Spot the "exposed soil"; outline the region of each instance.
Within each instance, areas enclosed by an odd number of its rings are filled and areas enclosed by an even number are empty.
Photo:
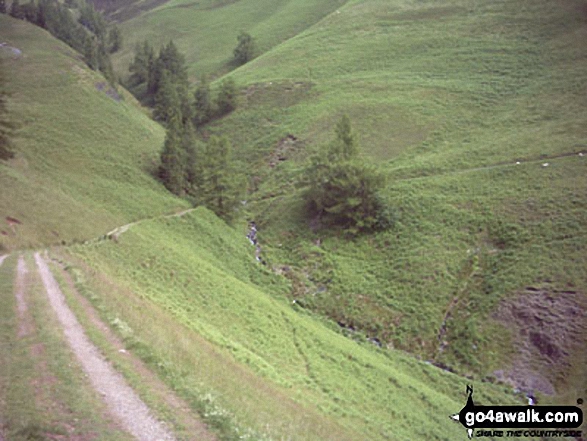
[[[299,148],[298,138],[291,134],[289,134],[280,140],[277,146],[270,156],[269,161],[269,165],[271,168],[275,167],[278,163],[286,160],[290,157],[293,152]]]
[[[115,417],[119,419],[125,429],[139,440],[152,441],[163,441],[175,439],[167,427],[155,419],[145,404],[128,385],[121,375],[107,362],[95,346],[89,341],[82,327],[67,305],[60,289],[45,261],[40,254],[36,252],[35,260],[50,303],[63,327],[66,339],[90,380],[93,386],[102,396],[109,409]]]
[[[99,82],[95,84],[95,86],[97,90],[103,92],[108,96],[114,100],[119,102],[122,98],[121,97],[116,90],[107,83],[105,82]]]
[[[70,289],[82,307],[94,326],[99,329],[109,342],[119,353],[123,353],[126,359],[131,362],[134,371],[142,378],[144,383],[149,385],[151,392],[155,394],[167,404],[173,411],[175,419],[183,426],[190,435],[187,439],[195,441],[211,441],[216,439],[208,430],[205,424],[196,418],[191,411],[188,404],[177,396],[155,375],[147,368],[141,360],[126,349],[124,344],[99,317],[96,311],[89,301],[78,292],[70,275],[65,271],[61,269],[61,274],[64,278]]]
[[[17,309],[19,320],[18,332],[17,337],[22,338],[32,333],[33,328],[32,319],[28,313],[27,300],[26,302],[27,277],[28,271],[23,256],[20,256],[17,264],[17,272],[15,282],[15,294],[17,305]]]
[[[509,367],[494,373],[498,380],[509,382],[520,390],[553,395],[567,383],[572,363],[572,354],[582,353],[587,350],[585,338],[587,334],[587,320],[585,299],[580,293],[573,291],[559,291],[528,287],[517,296],[502,303],[494,317],[512,332],[516,352]]]

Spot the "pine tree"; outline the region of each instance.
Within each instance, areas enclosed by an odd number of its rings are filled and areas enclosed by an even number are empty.
[[[37,16],[37,7],[33,0],[32,0],[27,3],[21,6],[22,12],[24,19],[31,23],[32,23],[36,24]]]
[[[45,28],[47,28],[47,21],[48,5],[48,1],[46,0],[39,0],[39,2],[37,8],[36,24],[40,27]]]
[[[135,57],[129,67],[131,85],[137,85],[148,82],[155,59],[155,55],[154,50],[150,44],[146,41],[141,44],[137,44],[135,51]]]
[[[234,51],[234,58],[237,64],[241,65],[246,63],[254,58],[255,53],[256,49],[254,40],[251,35],[243,31],[242,31],[237,38],[238,43]]]
[[[201,146],[196,137],[195,130],[190,120],[184,124],[182,136],[182,149],[185,155],[185,177],[186,175],[188,193],[193,196],[197,193],[197,188],[200,184],[200,172],[198,168],[199,157],[198,156],[201,150]]]
[[[358,156],[358,146],[348,117],[344,116],[337,125],[335,131],[335,140],[312,156],[306,170],[306,176],[308,187],[306,198],[312,212],[318,215],[328,223],[340,225],[346,228],[352,233],[389,225],[388,219],[385,219],[387,208],[379,196],[379,191],[384,183],[384,176],[373,166],[368,164]]]
[[[176,86],[173,82],[169,74],[164,70],[162,74],[158,91],[155,97],[154,118],[167,123],[171,121],[173,117],[178,117],[180,122],[184,119],[181,113],[181,101]]]
[[[194,94],[195,99],[194,104],[194,121],[197,127],[205,124],[211,120],[214,114],[210,93],[210,88],[206,77],[203,77]]]
[[[106,79],[107,79],[111,86],[115,87],[117,83],[112,64],[109,54],[104,44],[100,43],[100,44],[97,50],[97,57],[99,69],[103,74]]]
[[[159,170],[159,175],[163,183],[168,190],[177,195],[182,195],[186,187],[186,172],[185,168],[186,158],[185,152],[182,148],[182,131],[183,129],[179,115],[174,115],[169,122],[163,149],[160,156],[161,162]]]
[[[187,68],[185,64],[185,58],[178,50],[172,39],[167,45],[161,48],[157,62],[157,74],[154,80],[159,80],[163,70],[167,71],[170,79],[173,82],[179,87],[187,91],[189,85],[188,81]]]
[[[244,181],[242,177],[236,170],[232,162],[231,153],[231,146],[229,140],[225,137],[220,138],[212,136],[204,147],[202,155],[198,158],[199,162],[197,169],[200,174],[199,178],[200,182],[198,187],[196,188],[198,200],[221,217],[226,219],[230,219],[239,203],[244,186]]]
[[[336,155],[340,155],[340,159],[347,160],[357,157],[358,153],[358,148],[356,138],[352,130],[350,119],[346,113],[337,124],[335,129],[336,137],[334,144],[331,148],[332,152]]]
[[[97,45],[93,38],[86,36],[84,48],[84,60],[89,67],[94,70],[98,69],[100,65],[99,54]]]
[[[109,52],[114,53],[121,49],[122,45],[122,35],[119,28],[115,25],[109,30],[108,38]]]
[[[218,94],[216,107],[220,116],[229,113],[235,109],[236,107],[237,94],[235,82],[232,78],[229,78],[224,80],[221,84],[220,90]]]
[[[10,11],[10,15],[15,18],[19,19],[23,19],[24,18],[24,14],[21,6],[19,0],[13,0],[11,6]]]

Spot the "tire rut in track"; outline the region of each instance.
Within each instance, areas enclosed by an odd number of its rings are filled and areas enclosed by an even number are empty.
[[[18,333],[18,338],[22,338],[28,335],[32,332],[33,328],[30,317],[28,313],[28,309],[26,297],[27,279],[28,270],[23,256],[19,256],[17,267],[17,272],[15,282],[15,295],[17,304],[17,308],[19,320]]]
[[[93,387],[99,392],[114,416],[120,420],[126,430],[139,440],[144,441],[170,441],[175,439],[169,430],[162,424],[154,418],[147,406],[130,387],[123,378],[104,358],[84,333],[83,328],[65,302],[65,298],[44,259],[40,254],[36,253],[34,257],[50,303],[56,314],[63,328],[67,341],[87,374]]]

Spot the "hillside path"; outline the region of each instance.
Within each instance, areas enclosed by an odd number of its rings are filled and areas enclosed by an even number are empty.
[[[64,295],[42,256],[37,252],[34,257],[50,303],[55,312],[57,317],[63,328],[68,343],[87,374],[93,387],[101,394],[109,409],[121,422],[125,429],[140,441],[170,441],[175,439],[169,430],[161,423],[155,419],[146,405],[130,387],[123,378],[104,358],[95,346],[91,343],[77,319],[65,302]]]
[[[131,227],[150,220],[163,219],[181,217],[194,211],[197,208],[189,208],[179,212],[141,219],[118,227],[107,233],[105,236],[117,240],[119,236],[129,230]]]

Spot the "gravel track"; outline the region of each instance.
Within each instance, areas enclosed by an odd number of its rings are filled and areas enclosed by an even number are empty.
[[[40,253],[35,253],[35,260],[44,286],[51,305],[55,311],[59,321],[63,327],[66,338],[70,346],[77,357],[95,389],[100,393],[112,414],[120,420],[126,430],[139,440],[144,441],[170,441],[175,439],[171,432],[155,419],[145,404],[130,387],[123,378],[104,358],[95,346],[89,341],[82,327],[66,303],[64,296],[46,263]]]
[[[28,271],[24,258],[20,255],[17,265],[17,272],[15,284],[15,294],[17,305],[17,309],[19,318],[18,337],[21,338],[31,333],[32,329],[32,326],[27,315],[28,308],[25,296],[26,288],[26,279]]]
[[[0,266],[1,266],[3,262],[8,256],[9,255],[3,255],[1,256],[0,257]],[[0,421],[0,441],[4,441],[4,438],[2,433],[1,420]]]

